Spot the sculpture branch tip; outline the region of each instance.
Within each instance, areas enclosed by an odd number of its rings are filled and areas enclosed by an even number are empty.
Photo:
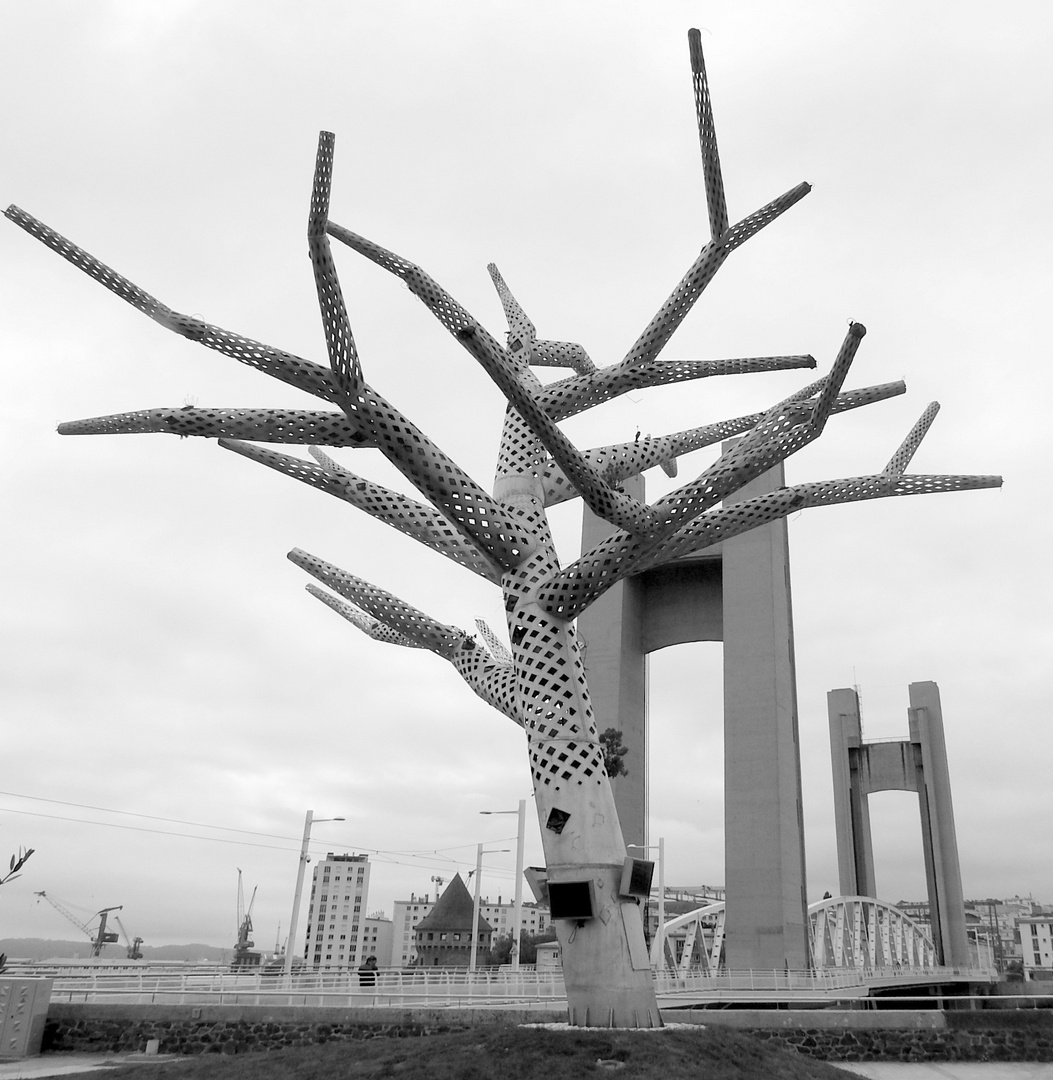
[[[691,28],[688,32],[689,47],[691,68],[694,74],[704,74],[704,60],[701,42],[701,34],[699,30],[695,28]]]
[[[325,237],[328,218],[335,144],[335,134],[322,130],[319,135],[308,227],[308,239],[316,239]]]
[[[888,477],[896,477],[904,473],[939,411],[940,407],[939,402],[934,401],[927,406],[901,445],[885,467],[881,475]]]

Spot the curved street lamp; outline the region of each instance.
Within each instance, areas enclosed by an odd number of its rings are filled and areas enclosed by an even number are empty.
[[[469,969],[470,974],[475,974],[477,963],[477,951],[479,934],[478,927],[480,915],[480,884],[482,861],[484,850],[483,843],[478,843],[477,848],[477,860],[476,864],[473,909],[473,922],[471,936],[471,943]],[[511,849],[485,849],[485,853],[500,853],[507,852]]]
[[[520,963],[520,950],[522,899],[522,887],[524,867],[526,800],[520,798],[517,811],[480,811],[481,815],[518,814],[517,849],[513,920],[513,936],[511,956],[511,969],[518,972]]]
[[[345,821],[344,817],[336,817],[325,819],[314,819],[313,811],[307,810],[306,815],[296,883],[284,962],[283,974],[287,981],[291,976],[293,954],[305,869],[308,860],[308,851],[312,826],[316,822]]]

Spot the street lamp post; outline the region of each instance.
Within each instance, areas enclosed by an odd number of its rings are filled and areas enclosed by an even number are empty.
[[[474,975],[477,966],[478,926],[480,915],[480,884],[482,861],[484,850],[483,843],[478,843],[477,848],[477,860],[475,872],[475,880],[473,910],[473,922],[471,930],[471,942],[469,972]],[[506,852],[510,849],[486,849],[486,853]]]
[[[518,972],[520,964],[520,949],[523,875],[524,869],[525,831],[526,813],[526,799],[520,799],[517,811],[480,811],[485,815],[517,813],[518,817],[516,871],[514,895],[513,932],[511,959],[511,969]]]
[[[637,845],[633,844],[627,845],[630,849],[652,850],[657,848],[658,854],[658,862],[659,880],[658,889],[659,893],[658,906],[659,970],[665,970],[665,944],[663,932],[665,921],[665,895],[664,872],[665,867],[664,846],[664,838],[659,838],[657,845]]]
[[[314,819],[313,811],[308,810],[306,814],[295,889],[286,949],[283,973],[287,981],[291,976],[293,954],[306,864],[309,860],[308,853],[312,826],[315,821],[321,822],[332,821],[344,821],[344,817],[337,817],[326,819]]]

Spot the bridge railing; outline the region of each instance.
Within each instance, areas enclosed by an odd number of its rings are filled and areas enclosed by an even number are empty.
[[[483,969],[472,974],[463,969],[380,970],[371,983],[353,971],[296,974],[236,973],[211,968],[174,972],[144,970],[136,973],[56,969],[45,972],[53,979],[52,1000],[57,1002],[192,1005],[199,1006],[244,1005],[362,1008],[385,1007],[466,1007],[545,1004],[560,1006],[567,995],[560,970],[519,969]],[[865,996],[871,987],[927,982],[980,982],[990,978],[990,972],[957,968],[900,968],[883,971],[843,969],[826,971],[678,971],[670,969],[653,973],[660,999],[846,1000]]]
[[[149,972],[112,974],[97,972],[54,972],[51,1000],[56,1002],[197,1005],[250,1005],[340,1007],[437,1006],[548,1002],[566,999],[562,973],[532,970],[481,970],[471,975],[464,969],[424,969],[417,971],[381,970],[362,981],[357,972],[295,974],[288,978],[280,974],[238,973],[205,970],[174,973]]]

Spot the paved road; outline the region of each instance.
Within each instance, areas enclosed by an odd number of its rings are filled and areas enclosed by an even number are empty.
[[[1053,1080],[1053,1063],[838,1063],[839,1067],[868,1080]],[[135,1063],[156,1063],[191,1059],[174,1055],[76,1053],[50,1053],[17,1061],[0,1062],[0,1080],[34,1080],[83,1073],[105,1073],[116,1066]]]
[[[869,1080],[1053,1080],[1053,1063],[959,1063],[955,1062],[935,1063],[892,1063],[878,1062],[849,1063],[835,1062],[837,1066]]]
[[[129,1064],[167,1062],[180,1059],[180,1055],[147,1055],[143,1053],[112,1054],[98,1053],[49,1053],[14,1061],[0,1061],[0,1080],[39,1080],[43,1078],[88,1073],[99,1073],[103,1075],[116,1066]]]

